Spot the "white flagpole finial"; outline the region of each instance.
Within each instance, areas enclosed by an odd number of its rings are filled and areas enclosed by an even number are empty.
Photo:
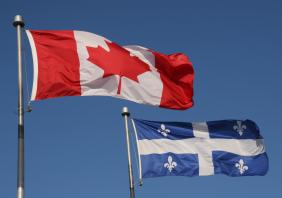
[[[23,27],[25,26],[24,21],[21,15],[16,15],[14,18],[13,24],[16,28],[19,24],[22,28]]]
[[[122,112],[122,116],[126,116],[125,115],[129,116],[130,115],[129,111],[127,107],[123,107]]]

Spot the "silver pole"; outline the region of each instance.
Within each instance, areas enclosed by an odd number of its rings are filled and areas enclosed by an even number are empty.
[[[124,117],[125,121],[125,128],[126,136],[127,148],[128,160],[128,164],[129,180],[130,194],[130,198],[135,198],[134,185],[133,179],[132,164],[131,158],[130,141],[128,127],[128,118],[130,115],[130,114],[127,107],[123,107],[122,112],[122,116]]]
[[[21,36],[22,34],[22,28],[25,26],[22,16],[18,15],[15,15],[13,23],[14,27],[16,27],[17,31],[17,35],[18,55],[18,168],[17,189],[17,198],[24,198],[24,116],[23,97],[23,91],[22,70],[22,40]]]

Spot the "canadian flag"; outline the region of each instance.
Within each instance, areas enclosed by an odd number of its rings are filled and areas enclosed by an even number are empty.
[[[31,97],[32,100],[39,100],[67,96],[91,96],[95,95],[116,97],[133,101],[139,103],[148,104],[173,109],[186,109],[193,106],[193,84],[194,72],[192,64],[184,54],[178,53],[169,55],[165,55],[140,46],[121,46],[101,36],[91,33],[82,31],[60,30],[43,31],[41,30],[26,30],[27,35],[31,46],[33,59],[34,71],[33,87]]]

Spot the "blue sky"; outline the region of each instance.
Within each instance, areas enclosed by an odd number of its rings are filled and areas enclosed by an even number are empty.
[[[196,121],[226,119],[252,119],[259,125],[266,142],[270,165],[269,173],[263,177],[249,177],[233,178],[222,175],[206,177],[165,177],[145,180],[142,188],[136,187],[136,197],[212,197],[225,198],[252,197],[261,198],[266,196],[277,197],[282,195],[281,184],[282,170],[281,143],[282,137],[281,128],[282,98],[281,85],[282,63],[281,59],[282,43],[282,11],[282,1],[248,1],[244,0],[230,1],[116,1],[76,1],[70,0],[28,1],[1,1],[0,15],[1,21],[0,37],[1,43],[0,49],[1,55],[0,89],[2,90],[0,100],[0,197],[16,197],[17,133],[17,75],[16,32],[12,25],[13,15],[22,14],[26,22],[26,28],[37,29],[65,29],[84,30],[102,35],[120,44],[138,44],[165,53],[182,52],[189,55],[194,65],[195,73],[195,107],[185,111],[167,110],[107,97],[72,97],[33,102],[33,113],[27,113],[25,118],[26,130],[25,139],[26,169],[26,197],[33,198],[66,197],[70,198],[85,197],[129,197],[128,186],[127,159],[123,120],[120,114],[122,106],[128,106],[134,117],[151,120],[182,121]],[[26,54],[28,84],[32,84],[32,62],[29,45],[24,34],[24,47]]]

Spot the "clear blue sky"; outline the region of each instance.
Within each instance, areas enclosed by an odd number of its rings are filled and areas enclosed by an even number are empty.
[[[33,112],[26,115],[26,181],[26,198],[47,198],[66,197],[70,198],[87,197],[129,197],[126,147],[123,121],[120,113],[122,106],[128,106],[133,116],[144,119],[174,121],[197,121],[235,118],[240,119],[248,118],[257,122],[265,139],[270,162],[270,168],[267,176],[233,178],[222,175],[206,177],[165,177],[145,180],[142,188],[136,187],[136,198],[153,197],[171,198],[176,197],[215,197],[220,198],[257,197],[281,197],[282,159],[281,153],[282,93],[282,63],[281,59],[282,47],[282,1],[249,0],[223,1],[166,1],[162,0],[156,1],[92,1],[55,0],[41,1],[9,1],[1,2],[0,15],[1,20],[0,37],[1,42],[0,105],[0,198],[16,197],[17,127],[17,75],[16,32],[12,25],[13,15],[22,14],[29,29],[66,29],[83,30],[100,34],[120,44],[138,44],[164,53],[183,52],[190,56],[195,68],[195,107],[185,111],[166,110],[107,97],[72,97],[42,101],[33,103]],[[29,45],[24,34],[24,46],[26,54],[29,85],[32,79],[32,62]]]

